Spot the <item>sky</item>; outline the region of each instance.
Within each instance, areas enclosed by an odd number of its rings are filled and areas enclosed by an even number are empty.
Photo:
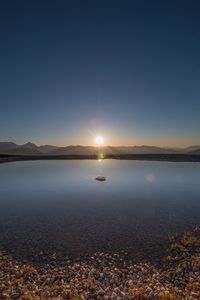
[[[151,145],[181,147],[200,144],[200,20],[199,16],[200,4],[199,0],[168,0],[164,1],[156,0],[53,0],[1,0],[0,5],[0,141],[11,141],[21,144],[29,141],[40,144],[68,145],[72,144],[93,145],[95,136],[100,135],[105,138],[105,143],[109,145]]]

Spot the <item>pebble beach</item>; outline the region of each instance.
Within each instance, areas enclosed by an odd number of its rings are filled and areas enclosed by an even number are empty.
[[[186,232],[181,235],[168,236],[169,248],[168,255],[163,260],[162,267],[157,267],[150,263],[133,263],[126,258],[127,253],[96,253],[85,261],[68,261],[63,265],[59,265],[56,261],[56,253],[54,257],[54,263],[38,266],[34,266],[27,261],[19,262],[1,250],[0,255],[0,299],[13,300],[11,299],[32,300],[63,300],[67,299],[76,300],[81,300],[92,299],[96,300],[111,299],[115,300],[144,299],[200,299],[200,227],[195,227],[192,232]]]

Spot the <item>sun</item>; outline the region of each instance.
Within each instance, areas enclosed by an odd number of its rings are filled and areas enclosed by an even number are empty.
[[[102,136],[98,136],[95,138],[95,142],[97,146],[102,146],[104,143],[104,138]]]

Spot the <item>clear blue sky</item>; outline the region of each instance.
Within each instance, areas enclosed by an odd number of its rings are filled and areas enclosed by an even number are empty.
[[[20,143],[31,141],[41,145],[47,143],[60,145],[77,144],[93,144],[94,136],[98,134],[105,136],[106,143],[112,145],[133,145],[138,144],[180,146],[200,144],[200,1],[168,0],[164,1],[138,0],[93,0],[89,1],[43,0],[1,0],[0,5],[0,141],[11,140]]]

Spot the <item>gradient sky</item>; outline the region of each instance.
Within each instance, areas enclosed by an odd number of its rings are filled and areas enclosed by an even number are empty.
[[[200,1],[169,0],[163,1],[145,0],[93,0],[89,1],[43,0],[1,0],[0,5],[0,141],[13,141],[19,143],[30,141],[39,144],[52,144],[63,145],[74,144],[93,145],[95,135],[103,135],[108,145],[136,145],[185,146],[200,143]]]

